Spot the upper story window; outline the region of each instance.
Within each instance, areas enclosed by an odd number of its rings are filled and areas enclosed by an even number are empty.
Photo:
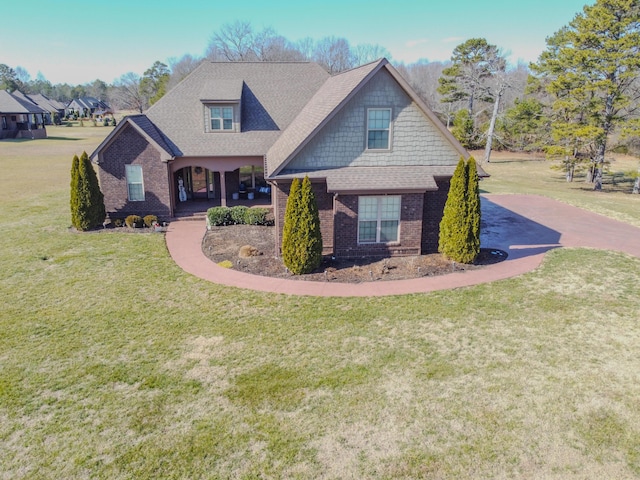
[[[371,108],[367,110],[367,150],[390,150],[391,128],[391,108]]]
[[[211,131],[233,131],[233,107],[210,107],[210,113]]]

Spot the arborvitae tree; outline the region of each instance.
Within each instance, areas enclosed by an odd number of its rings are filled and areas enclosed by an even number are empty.
[[[305,273],[309,273],[320,266],[322,259],[322,250],[323,246],[320,225],[319,213],[315,196],[310,179],[306,176],[302,182],[300,210],[302,240],[305,245],[304,251],[305,261]]]
[[[79,230],[88,230],[102,225],[105,219],[106,215],[103,195],[99,188],[97,176],[86,152],[83,152],[80,158],[74,157],[72,167],[71,192],[71,213],[73,226]]]
[[[461,263],[471,263],[476,259],[480,251],[480,236],[481,214],[481,208],[479,186],[479,177],[477,171],[476,161],[474,157],[470,157],[466,164],[467,172],[467,180],[468,182],[466,191],[467,203],[468,236],[467,249],[467,256],[468,260]]]
[[[292,266],[296,264],[297,252],[296,246],[298,225],[298,215],[300,199],[300,182],[298,178],[294,178],[291,184],[286,206],[283,228],[282,241],[282,255],[284,264],[289,270],[293,272]]]
[[[301,185],[299,179],[294,179],[291,186],[286,208],[283,228],[282,249],[283,261],[286,267],[294,274],[310,273],[320,265],[322,257],[322,242],[318,210],[316,201],[309,178],[305,177]]]
[[[444,209],[443,217],[440,224],[439,243],[439,251],[446,257],[458,262],[462,262],[467,241],[467,234],[468,228],[466,216],[466,207],[467,171],[464,159],[461,157],[450,183],[450,187],[446,203]]]
[[[75,154],[72,160],[70,188],[70,199],[71,221],[73,226],[77,228],[80,222],[79,213],[79,157]]]

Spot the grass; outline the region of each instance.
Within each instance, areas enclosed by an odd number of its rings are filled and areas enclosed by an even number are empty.
[[[476,287],[418,295],[364,299],[291,297],[216,286],[185,274],[170,260],[161,234],[75,233],[69,231],[68,192],[71,157],[100,143],[99,129],[66,127],[49,131],[54,136],[78,139],[69,141],[0,142],[0,229],[0,479],[94,478],[114,479],[197,478],[594,478],[635,478],[640,476],[640,359],[636,353],[640,345],[640,260],[618,253],[565,248],[550,253],[539,270],[517,278]],[[489,166],[493,177],[483,185],[489,191],[514,191],[509,187],[527,184],[540,194],[573,196],[567,185],[550,181],[540,165],[531,176],[531,162],[504,161]],[[610,197],[619,202],[635,201],[631,195],[584,192],[584,199]],[[627,206],[619,205],[608,209],[624,212]]]

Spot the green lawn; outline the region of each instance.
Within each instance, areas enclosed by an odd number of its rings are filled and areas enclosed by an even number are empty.
[[[98,145],[108,128],[61,128],[48,130],[55,139],[28,142],[0,141],[0,377],[0,479],[380,478],[385,479],[444,478],[637,478],[640,474],[640,260],[620,254],[577,249],[552,252],[538,270],[518,278],[470,288],[410,296],[361,299],[289,297],[216,286],[185,274],[171,262],[162,234],[74,233],[69,230],[68,195],[71,156]],[[638,200],[630,195],[575,191],[544,165],[502,160],[487,168],[493,176],[482,185],[487,192],[531,191],[594,206],[638,221]]]

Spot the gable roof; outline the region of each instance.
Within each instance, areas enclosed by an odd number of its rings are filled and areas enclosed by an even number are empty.
[[[45,113],[45,111],[30,100],[23,94],[19,92],[16,94],[12,94],[5,90],[0,90],[0,112],[5,113],[27,114],[32,113]]]
[[[49,98],[42,94],[34,94],[29,96],[30,99],[39,106],[47,111],[54,112],[65,109],[65,105],[55,100]]]
[[[263,156],[269,148],[330,76],[316,63],[293,62],[204,62],[146,112],[147,117],[175,144],[176,154],[183,156]],[[235,102],[241,99],[241,133],[205,133],[203,113],[207,102]]]
[[[104,102],[94,97],[86,96],[88,97],[81,97],[73,100],[69,103],[68,107],[74,104],[81,108],[94,109],[99,109],[104,110],[110,107]]]
[[[292,123],[288,130],[284,132],[267,152],[265,177],[272,178],[285,168],[287,164],[360,90],[363,86],[381,70],[386,69],[433,125],[464,158],[468,158],[469,154],[459,142],[446,128],[396,70],[384,58],[377,61],[336,75],[327,80]]]
[[[169,160],[175,157],[174,149],[169,141],[145,115],[140,114],[125,117],[94,151],[90,156],[91,161],[95,161],[96,156],[112,142],[116,138],[118,133],[128,125],[132,127],[160,152],[163,161]]]

